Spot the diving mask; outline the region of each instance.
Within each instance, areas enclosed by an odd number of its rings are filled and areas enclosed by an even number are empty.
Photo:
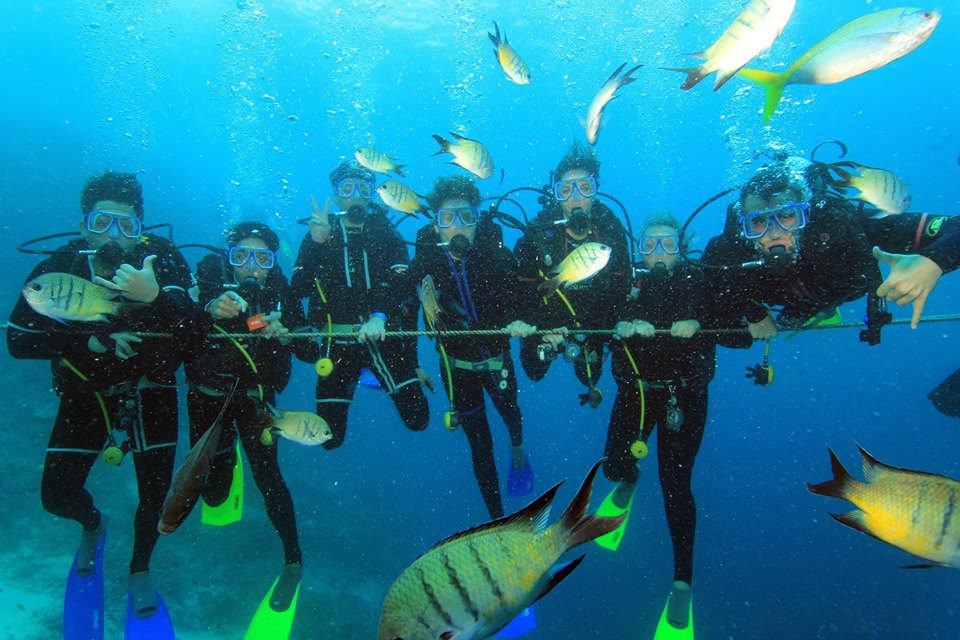
[[[809,217],[808,213],[809,205],[805,203],[790,203],[776,207],[742,215],[740,222],[744,237],[748,239],[758,239],[764,236],[769,230],[771,223],[777,225],[785,232],[790,232],[805,228]]]
[[[337,182],[336,187],[337,195],[342,198],[348,199],[355,198],[372,199],[374,188],[374,183],[366,180],[354,178],[347,178]]]
[[[555,181],[553,187],[553,193],[556,200],[561,202],[568,200],[572,197],[575,189],[579,193],[582,198],[590,198],[596,196],[597,190],[597,184],[596,179],[592,176],[585,176],[585,177],[560,180]]]
[[[236,267],[244,267],[249,265],[251,260],[254,261],[256,267],[266,270],[271,269],[275,264],[276,260],[276,256],[275,252],[265,248],[258,248],[241,245],[236,245],[228,248],[228,261],[231,266]]]
[[[680,251],[679,238],[679,234],[669,234],[667,235],[644,235],[641,239],[639,250],[642,255],[650,255],[656,252],[658,247],[664,254],[678,254]]]
[[[115,227],[125,238],[136,239],[140,237],[142,230],[142,221],[136,216],[111,211],[99,210],[93,210],[85,214],[84,219],[86,229],[90,232],[96,234],[107,234]]]
[[[467,206],[465,207],[449,207],[441,208],[436,210],[436,222],[438,227],[444,229],[453,226],[459,218],[460,226],[476,226],[478,218],[478,212],[476,207]]]

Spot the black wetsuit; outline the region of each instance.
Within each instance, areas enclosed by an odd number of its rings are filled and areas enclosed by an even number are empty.
[[[869,218],[848,201],[838,198],[816,198],[810,209],[809,223],[800,233],[800,251],[795,261],[775,259],[761,266],[740,267],[755,262],[758,255],[753,241],[741,238],[733,210],[728,212],[728,224],[723,235],[711,239],[703,255],[703,265],[713,267],[708,271],[714,278],[714,289],[728,307],[739,309],[742,316],[751,322],[760,322],[768,312],[760,303],[783,307],[777,318],[779,326],[787,328],[798,326],[817,314],[875,291],[882,281],[880,269],[871,252],[873,245],[892,253],[916,253],[932,260],[946,273],[960,267],[960,218],[907,213],[878,219]]]
[[[463,337],[441,337],[437,346],[442,345],[440,375],[453,406],[457,421],[467,438],[471,450],[474,473],[491,519],[503,516],[503,508],[490,428],[485,408],[484,389],[508,429],[512,447],[523,443],[521,414],[518,404],[518,389],[508,336]],[[499,227],[484,216],[479,223],[473,247],[461,259],[453,259],[446,250],[432,246],[440,241],[432,226],[424,227],[418,235],[418,247],[408,275],[412,286],[419,286],[427,274],[433,278],[441,308],[440,320],[445,330],[470,329],[501,329],[514,320],[522,319],[516,288],[516,263],[509,249],[503,246]]]
[[[636,336],[612,344],[612,372],[617,384],[617,393],[611,415],[605,448],[604,474],[614,482],[636,482],[638,477],[637,459],[631,454],[631,445],[639,438],[645,442],[657,426],[658,469],[666,516],[674,551],[675,580],[692,583],[696,507],[691,487],[693,467],[703,437],[708,407],[708,386],[715,373],[718,334],[699,332],[687,340],[659,333],[651,338]],[[700,268],[690,262],[680,262],[672,274],[658,270],[641,272],[635,280],[627,303],[619,309],[620,321],[644,320],[659,330],[669,330],[676,321],[698,320],[701,330],[717,328],[724,323],[708,305],[708,279]],[[723,337],[722,345],[747,348],[752,343],[748,335]],[[643,381],[643,413],[641,417],[641,395],[638,379]]]
[[[157,255],[154,270],[161,289],[155,301],[103,322],[62,324],[35,312],[21,295],[11,314],[6,338],[9,351],[13,358],[51,360],[54,389],[61,400],[48,445],[41,484],[41,497],[44,508],[55,515],[77,521],[89,532],[99,527],[101,515],[84,483],[108,440],[131,448],[136,472],[139,500],[134,522],[134,546],[129,572],[148,571],[150,557],[159,535],[157,529],[161,508],[172,479],[177,435],[177,393],[174,374],[192,340],[198,310],[186,294],[191,282],[189,267],[170,241],[153,235],[143,235],[143,240],[123,260],[139,269],[148,255]],[[35,267],[27,281],[45,273],[61,272],[92,279],[90,258],[77,252],[90,248],[81,238],[71,242]],[[175,332],[180,338],[147,338],[131,345],[137,354],[124,360],[115,355],[115,343],[107,334],[134,331]],[[95,332],[108,351],[100,355],[87,348],[91,332]]]
[[[386,217],[382,208],[372,205],[362,228],[352,229],[342,224],[339,219],[333,221],[330,238],[322,244],[314,242],[308,234],[302,242],[291,284],[298,297],[309,297],[308,319],[320,331],[354,332],[376,312],[386,314],[388,330],[404,329],[401,317],[402,273],[409,261],[406,246]],[[416,339],[389,339],[380,343],[358,343],[355,338],[322,340],[321,356],[332,360],[333,368],[329,376],[317,378],[317,413],[328,421],[334,437],[322,446],[329,449],[339,447],[345,439],[349,406],[352,402],[361,368],[368,368],[390,396],[407,428],[416,431],[425,430],[429,421],[429,408],[415,371],[417,367]]]
[[[185,363],[190,388],[187,405],[190,421],[191,445],[195,444],[215,420],[235,380],[240,381],[225,415],[223,432],[203,490],[204,501],[215,507],[228,498],[236,456],[235,442],[238,433],[252,471],[254,480],[263,497],[267,513],[283,544],[286,564],[302,561],[293,502],[278,465],[277,442],[266,446],[261,440],[264,414],[287,385],[291,372],[291,353],[304,362],[316,362],[319,351],[313,339],[294,339],[287,346],[274,339],[237,339],[237,344],[228,339],[210,338],[202,351]],[[223,284],[233,282],[232,269],[221,256],[212,255],[203,259],[198,267],[199,303],[205,306],[228,290],[235,290],[249,305],[237,318],[217,320],[206,314],[212,332],[214,324],[229,333],[248,333],[247,318],[280,310],[282,324],[292,332],[307,330],[307,321],[299,298],[294,295],[279,267],[272,268],[262,288],[255,285],[228,289]]]
[[[594,201],[591,211],[591,226],[588,236],[583,241],[575,241],[567,234],[563,225],[553,224],[563,216],[558,206],[542,211],[532,222],[514,248],[518,264],[522,295],[527,307],[526,315],[540,329],[567,327],[572,331],[567,344],[575,343],[582,348],[573,361],[576,376],[586,387],[594,387],[601,373],[606,336],[594,335],[583,338],[576,338],[576,328],[591,329],[609,329],[613,327],[616,307],[623,301],[629,287],[630,258],[624,230],[614,213],[601,202]],[[567,255],[586,242],[600,242],[612,248],[608,264],[591,279],[563,287],[562,291],[572,308],[572,312],[557,293],[545,300],[538,288]],[[543,338],[535,337],[521,340],[520,360],[524,370],[532,380],[539,381],[545,376],[552,360],[539,358],[538,350]]]

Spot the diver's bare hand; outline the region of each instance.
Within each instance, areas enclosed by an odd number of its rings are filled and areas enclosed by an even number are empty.
[[[415,371],[421,386],[427,388],[431,393],[435,393],[435,387],[434,382],[428,373],[424,369],[417,367]]]
[[[381,341],[386,338],[385,321],[379,317],[370,317],[360,328],[358,332],[358,341],[362,342],[367,341],[372,342]]]
[[[927,298],[937,285],[943,271],[932,259],[916,254],[894,254],[883,251],[877,247],[873,247],[873,255],[877,260],[890,266],[890,272],[875,293],[889,302],[894,302],[902,307],[913,302],[913,311],[910,328],[917,329]]]
[[[755,323],[747,322],[747,328],[753,340],[765,340],[775,338],[778,334],[778,328],[776,322],[772,316],[768,314],[765,318]]]
[[[519,337],[523,338],[531,336],[537,331],[537,327],[528,324],[521,320],[514,320],[505,327],[505,331],[509,332],[511,337]]]
[[[313,209],[309,224],[309,230],[311,238],[314,242],[323,243],[327,241],[331,234],[332,225],[329,220],[329,199],[325,200],[325,204],[323,210],[321,211],[316,200],[311,196],[310,198]]]
[[[281,323],[281,313],[278,311],[274,311],[264,317],[264,319],[267,323],[261,334],[266,338],[270,338],[277,339],[281,344],[286,345],[290,343],[292,339],[290,335],[290,331]]]
[[[679,338],[691,338],[699,331],[701,324],[696,320],[682,320],[674,323],[673,324],[670,330],[671,336]]]
[[[145,257],[141,270],[127,263],[122,264],[116,271],[114,276],[110,281],[100,277],[95,277],[95,282],[110,289],[121,292],[123,296],[136,302],[151,303],[158,297],[160,288],[152,265],[157,258],[156,254]]]
[[[234,291],[227,291],[217,298],[208,303],[205,309],[213,318],[218,320],[234,318],[247,308],[248,304],[239,294]]]

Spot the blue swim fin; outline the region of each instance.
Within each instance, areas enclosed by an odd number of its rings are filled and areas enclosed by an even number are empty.
[[[371,371],[366,368],[362,368],[359,375],[358,382],[361,385],[373,389],[380,389],[381,387],[380,383]]]
[[[509,623],[494,636],[495,638],[506,639],[517,638],[535,629],[536,623],[533,606],[526,609]]]
[[[96,545],[94,559],[94,569],[89,576],[78,576],[77,571],[77,557],[75,556],[67,581],[64,603],[64,640],[104,640],[104,592],[103,559],[106,534],[104,534]]]
[[[133,610],[133,598],[128,591],[124,640],[175,640],[175,635],[173,625],[163,601],[158,593],[156,593],[157,609],[149,618],[139,618]]]
[[[534,489],[534,477],[529,458],[525,453],[525,463],[523,467],[519,469],[513,467],[512,462],[508,463],[507,486],[507,495],[510,497],[523,497],[532,493]]]

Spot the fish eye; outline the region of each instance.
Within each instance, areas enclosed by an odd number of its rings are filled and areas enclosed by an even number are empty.
[[[30,286],[30,290],[38,292],[41,291],[43,287],[40,283],[35,283]]]

